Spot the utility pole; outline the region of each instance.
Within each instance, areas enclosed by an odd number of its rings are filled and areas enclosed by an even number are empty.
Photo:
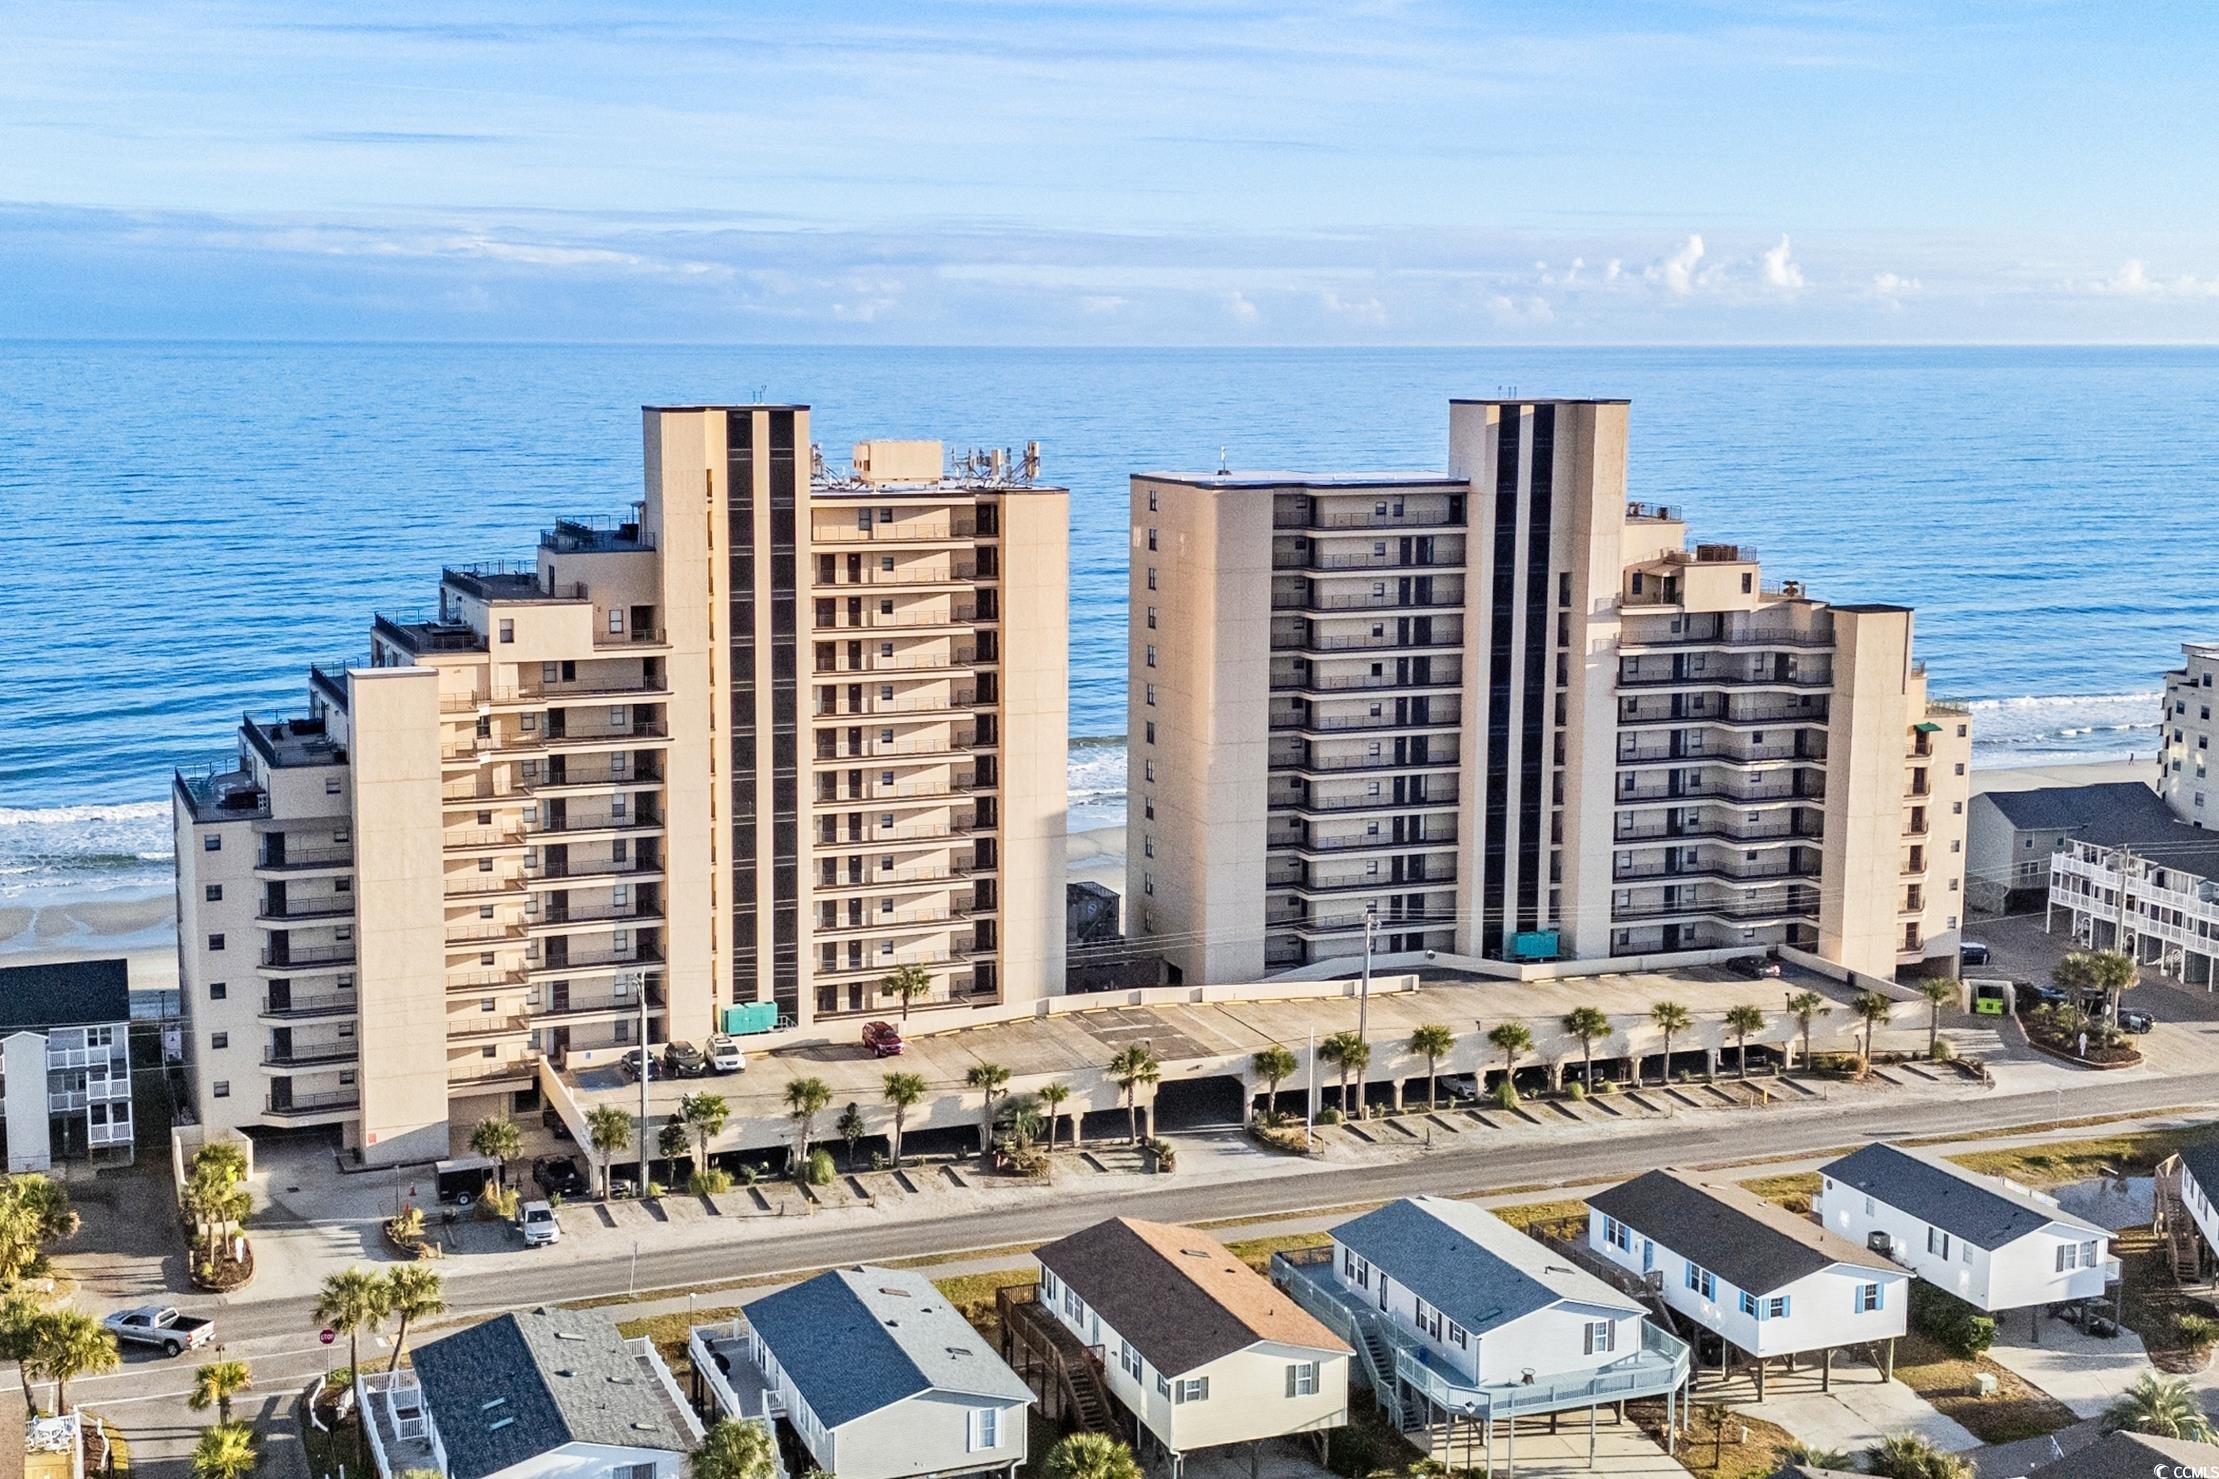
[[[1377,923],[1377,904],[1367,904],[1364,917],[1364,953],[1362,974],[1360,984],[1358,1037],[1360,1042],[1368,1042],[1368,995],[1371,982],[1373,953]]]
[[[650,1082],[654,1069],[654,1057],[649,1040],[648,998],[643,975],[636,987],[640,1005],[639,1031],[641,1059],[639,1082],[639,1122],[637,1136],[639,1148],[639,1176],[637,1194],[644,1198],[649,1184],[649,1149],[648,1145]]]
[[[1306,1034],[1306,1046],[1305,1055],[1308,1067],[1308,1083],[1305,1104],[1305,1150],[1314,1149],[1314,1121],[1317,1105],[1315,1031],[1312,1027]]]

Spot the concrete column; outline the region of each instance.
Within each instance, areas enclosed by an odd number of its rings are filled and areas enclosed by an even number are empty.
[[[1719,1064],[1719,1051],[1714,1047],[1705,1048],[1706,1068],[1706,1078],[1714,1079],[1718,1076]]]
[[[1404,1108],[1405,1079],[1395,1078],[1388,1081],[1391,1092],[1391,1107],[1398,1112]]]

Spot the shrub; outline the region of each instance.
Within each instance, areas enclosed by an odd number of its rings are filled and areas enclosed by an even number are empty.
[[[828,1186],[834,1181],[836,1173],[835,1161],[829,1151],[819,1148],[811,1151],[806,1163],[804,1178],[809,1186],[816,1187]]]
[[[2219,1319],[2192,1311],[2182,1311],[2173,1317],[2172,1326],[2174,1335],[2181,1345],[2193,1351],[2203,1351],[2219,1343]]]
[[[481,1220],[514,1220],[521,1199],[514,1189],[503,1187],[488,1178],[474,1206],[474,1215]]]
[[[1514,1083],[1506,1079],[1497,1085],[1492,1096],[1498,1108],[1505,1110],[1516,1110],[1520,1104],[1520,1097]]]
[[[693,1174],[689,1181],[689,1191],[697,1195],[706,1195],[729,1191],[734,1181],[729,1172],[713,1167]]]
[[[1957,1056],[1957,1051],[1953,1043],[1946,1039],[1937,1039],[1932,1048],[1929,1055],[1931,1061],[1939,1063],[1952,1062]]]
[[[1568,1097],[1574,1100],[1583,1100],[1587,1095],[1586,1086],[1580,1080],[1572,1080],[1567,1084],[1566,1093]]]
[[[1324,1125],[1337,1125],[1343,1122],[1343,1115],[1339,1109],[1328,1106],[1320,1111],[1316,1117],[1317,1123]]]
[[[667,1189],[663,1183],[651,1179],[647,1184],[644,1195],[648,1198],[660,1198],[666,1194]]]
[[[1993,1345],[1996,1335],[1996,1321],[1969,1304],[1922,1281],[1912,1281],[1911,1324],[1958,1357],[1969,1359],[1979,1356]]]

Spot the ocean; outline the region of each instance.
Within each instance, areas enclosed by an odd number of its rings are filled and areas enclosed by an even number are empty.
[[[1805,579],[1822,598],[1911,603],[1936,692],[1974,702],[1979,765],[2113,758],[2154,748],[2158,680],[2184,640],[2219,640],[2219,351],[2154,349],[1063,350],[0,342],[0,657],[0,902],[168,887],[168,776],[228,750],[239,713],[300,706],[308,661],[361,655],[370,614],[431,606],[441,564],[526,554],[552,515],[619,511],[640,492],[638,405],[770,398],[811,404],[815,434],[836,462],[865,435],[941,437],[955,447],[1044,445],[1044,476],[1072,487],[1071,795],[1075,830],[1122,820],[1127,473],[1139,469],[1244,466],[1439,467],[1444,457],[1451,395],[1620,395],[1633,399],[1630,497],[1684,506],[1701,536],[1755,546],[1769,575]]]

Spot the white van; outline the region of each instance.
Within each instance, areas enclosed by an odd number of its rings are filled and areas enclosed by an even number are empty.
[[[553,1208],[549,1202],[542,1200],[524,1202],[518,1213],[518,1225],[525,1245],[533,1247],[549,1246],[559,1241],[561,1230]]]

